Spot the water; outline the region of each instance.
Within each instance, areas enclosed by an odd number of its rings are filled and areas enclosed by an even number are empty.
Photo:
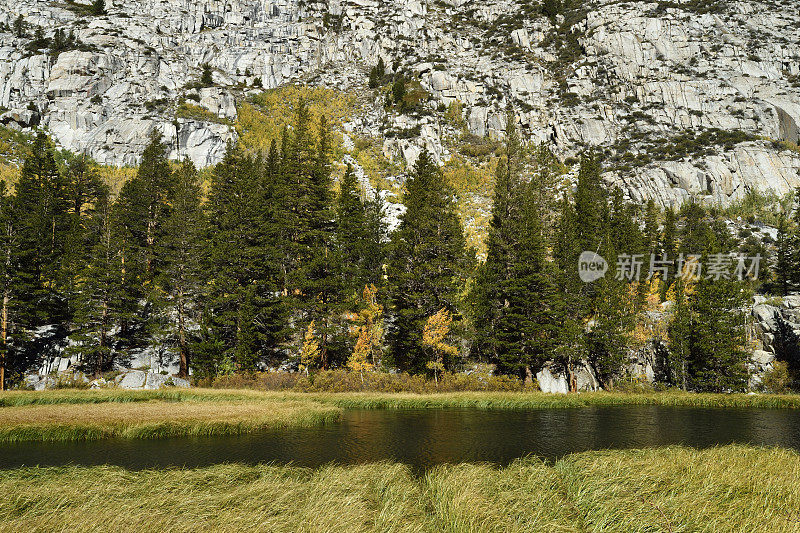
[[[779,446],[800,449],[800,410],[756,409],[704,409],[649,406],[625,406],[570,409],[510,410],[447,409],[443,410],[345,410],[342,422],[317,427],[275,430],[254,435],[150,440],[111,440],[63,443],[27,443],[0,446],[0,468],[12,468],[24,465],[109,464],[135,469],[178,466],[193,467],[229,462],[253,464],[265,462],[315,467],[326,463],[353,464],[385,460],[410,464],[418,472],[440,463],[483,462],[506,464],[516,458],[531,455],[554,459],[573,452],[610,448],[634,448],[681,444],[699,448],[732,443]]]

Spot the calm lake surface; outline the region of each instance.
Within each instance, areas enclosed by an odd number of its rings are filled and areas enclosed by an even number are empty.
[[[61,443],[32,443],[0,445],[0,468],[12,468],[24,465],[111,464],[133,469],[176,466],[195,467],[227,462],[254,463],[270,462],[314,467],[328,463],[353,464],[385,460],[410,464],[419,471],[440,463],[487,462],[506,464],[516,458],[531,455],[554,459],[573,452],[609,448],[632,448],[682,444],[699,448],[732,443],[779,446],[800,449],[800,410],[756,409],[705,409],[650,406],[626,406],[567,409],[516,410],[437,409],[421,410],[345,410],[342,422],[311,428],[273,430],[254,435],[153,440],[113,440]]]

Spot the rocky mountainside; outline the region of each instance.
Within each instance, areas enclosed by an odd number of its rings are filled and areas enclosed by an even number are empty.
[[[378,139],[387,158],[401,164],[411,162],[425,145],[442,164],[460,150],[453,138],[479,146],[482,139],[502,136],[506,109],[512,107],[528,140],[547,143],[568,165],[587,146],[604,150],[608,181],[621,185],[633,201],[651,197],[666,206],[694,196],[729,204],[751,189],[783,195],[800,184],[800,151],[797,147],[800,118],[800,13],[794,0],[737,1],[707,0],[639,2],[552,0],[433,0],[106,0],[106,15],[93,15],[85,5],[68,0],[4,0],[0,8],[0,121],[13,127],[46,126],[62,147],[89,154],[103,164],[135,165],[150,131],[156,127],[173,143],[173,158],[189,157],[201,167],[219,162],[227,143],[237,137],[239,106],[260,91],[295,83],[329,87],[357,95],[362,104],[341,126],[343,136],[356,135]],[[368,73],[382,57],[388,74],[403,70],[418,101],[408,110],[385,105],[387,87],[368,88]],[[213,83],[200,83],[205,64],[210,66]]]

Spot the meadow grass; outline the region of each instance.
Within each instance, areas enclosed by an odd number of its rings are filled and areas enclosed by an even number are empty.
[[[465,392],[434,394],[388,393],[284,393],[286,397],[305,397],[344,408],[359,409],[399,409],[444,408],[512,409],[573,408],[596,406],[652,405],[683,407],[721,408],[800,408],[800,395],[736,394],[686,393],[674,391],[657,393],[617,393],[601,391],[575,394],[551,394],[539,392]]]
[[[800,530],[800,484],[800,455],[792,451],[734,445],[704,450],[676,447],[656,449],[588,452],[567,456],[551,465],[535,458],[522,459],[502,468],[489,465],[442,465],[417,478],[406,465],[383,463],[353,466],[325,466],[317,469],[263,465],[219,465],[205,468],[128,471],[118,467],[28,467],[0,472],[0,531],[194,531],[407,532],[708,532],[749,531],[782,533]]]
[[[535,392],[467,392],[432,394],[394,393],[313,393],[211,389],[172,389],[149,391],[102,389],[91,390],[15,391],[0,393],[0,442],[89,440],[112,437],[135,438],[155,438],[175,436],[226,435],[256,432],[267,428],[307,426],[339,420],[342,409],[442,409],[446,408],[513,409],[576,408],[593,406],[657,405],[683,407],[730,408],[800,408],[800,395],[697,394],[673,392],[642,394],[625,394],[604,392],[558,395]]]
[[[124,438],[158,438],[180,436],[203,436],[251,433],[270,428],[307,426],[338,420],[342,411],[337,407],[307,400],[248,400],[244,399],[223,401],[190,400],[172,401],[156,400],[131,402],[77,403],[20,406],[0,408],[0,442],[90,440],[113,437]]]

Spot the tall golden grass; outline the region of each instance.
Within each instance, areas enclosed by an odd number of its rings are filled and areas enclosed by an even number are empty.
[[[0,394],[0,442],[43,440],[82,440],[112,437],[137,438],[155,438],[171,436],[239,434],[274,427],[304,426],[338,420],[341,409],[409,409],[432,408],[520,409],[575,408],[594,406],[653,405],[683,407],[728,408],[800,408],[800,395],[751,395],[697,394],[673,392],[641,394],[625,394],[605,392],[559,395],[536,392],[469,392],[426,394],[400,393],[315,393],[206,389],[179,389],[152,391],[107,390],[10,391]]]
[[[337,407],[307,400],[260,400],[202,401],[189,400],[174,402],[159,400],[131,402],[81,403],[66,403],[59,405],[35,405],[0,408],[0,442],[89,440],[112,437],[129,438],[159,438],[175,436],[202,436],[250,433],[268,428],[305,426],[338,420],[341,411]]]
[[[784,533],[799,531],[800,487],[800,455],[789,450],[729,446],[699,451],[680,447],[646,450],[588,452],[569,456],[551,465],[536,459],[519,460],[503,468],[486,465],[455,465],[438,467],[416,478],[407,466],[385,463],[354,466],[327,466],[317,469],[275,466],[220,465],[206,468],[129,471],[116,467],[32,467],[0,472],[0,531],[178,531],[369,532],[695,532],[721,533],[746,531]]]

